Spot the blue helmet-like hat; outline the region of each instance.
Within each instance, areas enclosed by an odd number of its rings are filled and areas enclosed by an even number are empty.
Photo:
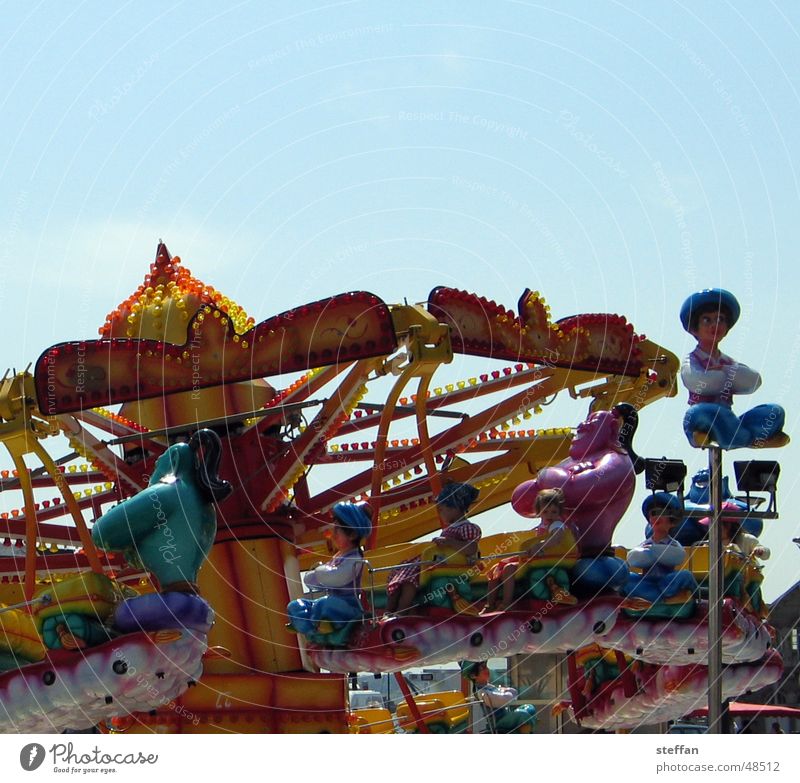
[[[454,508],[463,514],[467,512],[479,495],[479,490],[470,484],[466,483],[456,483],[454,482],[446,485],[440,492],[436,500],[437,504],[448,506]]]
[[[711,309],[726,309],[729,314],[729,327],[733,326],[739,318],[741,310],[738,302],[732,293],[723,289],[713,288],[694,293],[685,300],[680,311],[680,319],[684,329],[689,332],[693,314]]]
[[[642,512],[646,519],[649,519],[649,513],[652,507],[656,505],[666,508],[671,512],[674,517],[679,518],[683,516],[680,502],[676,496],[670,493],[664,492],[657,492],[646,497],[642,504]]]
[[[359,504],[347,502],[341,502],[333,505],[332,512],[336,522],[342,527],[355,531],[361,539],[367,538],[370,534],[372,529],[371,516],[371,512],[368,505],[364,503]]]

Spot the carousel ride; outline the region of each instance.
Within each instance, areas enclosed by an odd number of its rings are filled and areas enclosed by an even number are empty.
[[[569,655],[571,710],[587,726],[623,728],[650,714],[677,718],[704,695],[706,604],[699,589],[648,601],[620,594],[630,574],[623,552],[612,550],[613,531],[633,497],[637,459],[630,449],[630,423],[642,407],[674,393],[679,360],[615,314],[581,314],[553,322],[540,294],[525,290],[516,313],[468,292],[436,287],[423,305],[388,305],[366,291],[337,295],[256,323],[235,304],[198,280],[161,244],[142,286],[108,316],[98,339],[59,343],[44,351],[32,371],[5,375],[0,388],[0,436],[15,466],[2,474],[0,488],[23,499],[0,519],[7,552],[0,562],[0,693],[2,730],[15,732],[78,729],[98,724],[115,731],[347,732],[347,671],[398,672],[411,666],[556,651]],[[435,499],[447,485],[467,482],[479,490],[471,516],[508,504],[527,517],[540,490],[560,486],[577,533],[574,543],[529,561],[524,556],[538,532],[496,535],[480,540],[480,558],[455,552],[445,557],[417,540],[440,529]],[[365,503],[362,611],[351,617],[315,617],[312,631],[287,626],[287,604],[304,600],[301,574],[336,557],[328,531],[338,506]],[[736,695],[781,675],[763,610],[736,596],[727,599],[725,635],[726,689]],[[535,415],[560,392],[590,403],[590,416],[576,428],[527,428]],[[413,612],[387,613],[387,583],[404,561],[416,557],[422,565]],[[484,613],[490,567],[510,555],[520,557],[512,606]],[[487,370],[462,380],[432,380],[457,355],[482,360]],[[606,677],[579,675],[586,647],[617,663]],[[700,545],[681,565],[700,584],[706,575]],[[55,460],[48,445],[64,435],[73,451]],[[328,469],[333,478],[317,489],[311,468]],[[393,438],[392,426],[411,427],[415,436]]]

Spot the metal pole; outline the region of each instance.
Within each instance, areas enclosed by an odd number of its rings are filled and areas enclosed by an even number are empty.
[[[712,508],[709,536],[709,594],[708,657],[708,711],[709,733],[714,734],[724,733],[722,687],[722,605],[724,590],[724,576],[721,522],[722,488],[722,449],[718,446],[712,445],[709,449],[710,496]]]
[[[402,693],[418,731],[421,734],[430,734],[430,730],[425,722],[409,688],[404,676],[402,672],[395,672],[394,675],[397,683]]]

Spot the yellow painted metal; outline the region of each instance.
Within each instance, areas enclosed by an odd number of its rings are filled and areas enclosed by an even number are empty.
[[[0,584],[0,604],[8,605],[12,605],[20,603],[24,601],[23,586],[22,582],[11,582]]]
[[[59,433],[59,424],[55,418],[44,416],[35,404],[34,377],[27,371],[10,376],[6,375],[0,383],[0,440],[9,452],[17,471],[24,502],[26,526],[25,580],[23,592],[25,600],[30,601],[34,593],[36,584],[36,566],[37,518],[30,475],[24,459],[25,455],[32,454],[38,457],[60,491],[78,532],[88,561],[93,571],[103,573],[100,561],[79,507],[72,492],[53,461],[39,440]]]
[[[739,552],[726,549],[723,553],[723,570],[726,575],[741,572],[745,575],[745,581],[756,580],[761,581],[761,570],[752,560],[745,557]],[[704,580],[708,578],[709,566],[709,548],[707,544],[686,547],[686,555],[681,567],[692,572],[698,580]]]
[[[373,528],[370,540],[373,545],[378,539],[379,531],[382,484],[386,471],[385,458],[388,430],[395,413],[397,403],[408,382],[413,378],[419,378],[415,408],[418,431],[424,461],[433,491],[437,494],[441,487],[441,481],[436,470],[434,456],[431,452],[427,423],[426,399],[431,377],[439,366],[452,361],[453,356],[449,327],[437,321],[429,312],[419,305],[393,306],[391,313],[396,335],[406,351],[407,362],[389,394],[381,415],[376,439],[375,458],[372,470],[371,491],[370,496],[373,502]]]
[[[394,733],[394,725],[391,713],[387,709],[379,708],[368,708],[356,710],[350,713],[350,733],[357,734],[390,734]]]
[[[427,726],[438,724],[448,733],[456,729],[464,729],[469,717],[469,706],[463,694],[459,691],[447,691],[418,695],[413,698]],[[412,732],[416,730],[415,723],[407,704],[403,703],[398,705],[397,714],[401,729]]]
[[[39,631],[39,623],[28,612],[18,609],[6,609],[0,613],[0,651],[13,653],[29,661],[38,661],[43,660],[47,652],[46,648],[41,639]],[[4,608],[1,603],[0,608]]]
[[[286,621],[285,608],[290,599],[284,569],[284,555],[279,537],[265,537],[259,539],[218,543],[212,549],[207,561],[199,573],[198,584],[203,595],[208,596],[215,609],[216,622],[209,636],[209,645],[225,647],[232,656],[208,661],[206,671],[216,674],[240,673],[244,671],[279,672],[297,671],[303,669],[296,636],[285,628]]]
[[[349,729],[346,705],[346,676],[337,674],[314,674],[302,672],[268,673],[264,671],[235,674],[218,674],[206,673],[198,683],[155,715],[137,714],[134,719],[122,721],[118,728],[127,733],[281,733],[347,733]]]
[[[257,539],[217,543],[199,577],[201,589],[215,607],[217,619],[209,644],[227,649],[230,655],[207,659],[202,680],[175,704],[153,716],[145,716],[130,730],[199,732],[218,731],[250,732],[347,731],[346,682],[343,676],[305,673],[296,637],[284,628],[288,591],[286,565],[299,550],[272,534]],[[452,428],[451,451],[467,454],[480,435],[564,389],[576,398],[593,398],[594,409],[607,409],[619,402],[628,402],[638,408],[676,392],[677,357],[647,340],[639,344],[645,364],[638,378],[543,367],[532,386]],[[384,461],[387,430],[401,393],[410,379],[419,378],[415,411],[426,478],[419,481],[427,488],[418,496],[428,502],[439,481],[427,429],[427,392],[434,372],[453,358],[449,329],[420,305],[391,306],[393,325],[408,362],[385,407],[377,440],[383,449],[376,457],[376,466]],[[515,486],[566,456],[572,434],[570,429],[538,431],[535,438],[497,440],[498,452],[470,464],[457,457],[447,474],[448,479],[475,483],[482,489],[474,514],[508,503]],[[30,490],[25,488],[24,454],[35,453],[63,493],[78,530],[86,532],[81,513],[53,461],[38,441],[58,432],[58,421],[35,410],[32,376],[21,374],[0,382],[0,437],[11,453],[20,475],[28,519],[36,522]],[[376,526],[379,549],[367,553],[374,567],[401,561],[423,548],[406,542],[439,529],[438,519],[431,501],[405,511],[388,498],[382,512],[390,515],[393,524]],[[348,414],[357,400],[366,374],[396,365],[384,357],[358,363],[323,408],[324,418]],[[482,540],[481,552],[501,555],[515,545],[514,533]],[[316,441],[311,427],[295,444],[298,475],[303,474],[305,449]],[[320,557],[316,553],[299,557],[301,569]],[[19,594],[18,585],[8,585],[8,593]],[[454,704],[435,696],[447,710]],[[89,540],[85,547],[89,556],[94,551]]]
[[[435,456],[432,452],[427,419],[427,402],[428,392],[433,373],[432,369],[420,377],[415,404],[415,411],[418,434],[431,491],[433,497],[438,497],[442,487],[441,477],[436,469]]]
[[[371,544],[377,540],[382,483],[386,470],[385,463],[388,429],[394,415],[396,404],[407,383],[416,373],[416,369],[413,363],[409,363],[402,371],[389,394],[381,414],[376,438],[375,457],[372,469],[371,483],[372,515],[372,530],[370,538]]]
[[[276,472],[280,479],[280,486],[274,486],[261,505],[261,511],[273,511],[287,495],[291,488],[306,471],[305,458],[317,444],[320,436],[326,433],[336,433],[337,424],[348,417],[366,392],[366,380],[371,373],[382,366],[382,360],[378,358],[360,360],[355,363],[341,382],[336,393],[327,399],[309,427],[293,442],[291,451],[277,467]],[[287,464],[291,466],[291,470],[287,472],[285,468]]]
[[[449,363],[453,357],[449,326],[440,322],[421,305],[406,305],[391,305],[391,315],[395,333],[399,341],[405,341],[411,354],[410,360],[416,362],[424,361],[437,364]]]
[[[147,422],[148,429],[157,430],[170,426],[175,426],[213,419],[226,413],[255,410],[267,404],[274,396],[274,391],[264,380],[255,380],[247,382],[217,386],[173,394],[167,396],[134,401],[123,405],[119,414],[138,423]],[[156,439],[168,446],[166,437]]]
[[[593,397],[592,410],[610,410],[614,405],[625,402],[631,404],[637,410],[662,398],[677,396],[677,377],[680,370],[680,361],[676,355],[653,342],[646,339],[638,343],[642,359],[642,370],[637,378],[619,375],[599,375],[600,382],[592,386],[573,393],[577,396],[585,398]]]

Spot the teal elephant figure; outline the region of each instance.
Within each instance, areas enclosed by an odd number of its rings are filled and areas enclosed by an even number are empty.
[[[198,572],[213,544],[217,526],[214,502],[218,502],[232,492],[230,485],[216,476],[221,452],[220,438],[211,430],[201,430],[187,443],[174,444],[158,459],[147,488],[112,508],[97,521],[92,530],[92,539],[97,546],[105,550],[122,552],[131,563],[140,564],[156,577],[163,592],[175,586],[195,585]]]
[[[103,550],[123,553],[129,563],[143,567],[157,580],[161,592],[125,600],[114,613],[113,624],[117,631],[155,630],[179,624],[205,633],[211,626],[213,614],[207,603],[200,597],[196,582],[198,573],[214,542],[217,527],[215,506],[232,492],[232,486],[218,476],[222,442],[212,430],[200,430],[186,443],[174,444],[158,459],[147,488],[112,508],[97,521],[92,530],[92,541]]]

